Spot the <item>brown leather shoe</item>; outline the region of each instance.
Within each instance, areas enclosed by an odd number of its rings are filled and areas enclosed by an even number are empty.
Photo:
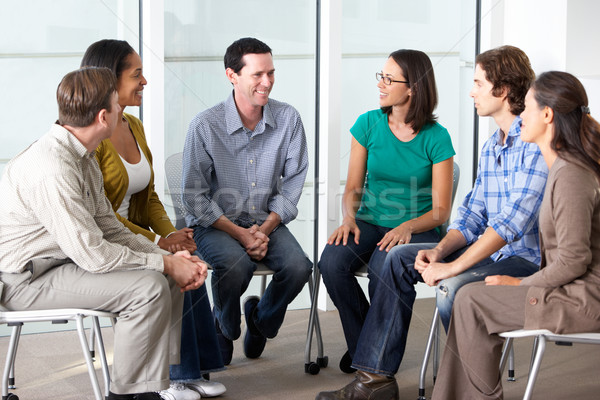
[[[390,378],[384,375],[367,373],[363,371],[357,371],[356,377],[351,383],[337,391],[329,392],[320,392],[317,396],[315,400],[399,400],[398,387],[395,378]]]

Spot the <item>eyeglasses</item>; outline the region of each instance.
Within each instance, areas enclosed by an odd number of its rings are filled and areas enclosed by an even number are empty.
[[[410,82],[408,81],[392,80],[390,77],[386,76],[384,76],[381,72],[377,72],[376,75],[376,79],[378,82],[383,79],[384,84],[387,85],[391,85],[393,81],[394,82],[399,83],[404,83],[408,84]]]

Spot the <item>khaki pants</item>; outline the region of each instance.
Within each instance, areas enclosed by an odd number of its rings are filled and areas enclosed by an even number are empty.
[[[464,286],[458,293],[453,308],[446,346],[431,400],[457,400],[502,399],[503,395],[499,365],[504,340],[497,333],[523,328],[528,287],[514,286],[486,286],[482,281]]]
[[[156,271],[144,270],[118,271],[101,274],[89,273],[71,262],[47,269],[40,275],[27,271],[19,274],[1,273],[0,278],[4,284],[1,303],[10,310],[26,310],[60,308],[85,308],[120,313],[114,329],[114,355],[111,382],[111,391],[118,394],[149,392],[162,390],[169,387],[169,364],[179,364],[179,357],[183,295],[173,280]]]

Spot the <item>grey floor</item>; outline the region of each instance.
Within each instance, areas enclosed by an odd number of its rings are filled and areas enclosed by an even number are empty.
[[[233,361],[226,371],[213,374],[212,379],[223,383],[228,389],[223,399],[283,399],[288,400],[313,399],[319,391],[337,389],[351,381],[353,376],[344,374],[338,368],[338,361],[345,350],[345,346],[337,311],[321,312],[320,317],[324,335],[325,355],[329,357],[329,366],[316,375],[304,374],[304,355],[308,310],[288,311],[286,319],[278,337],[269,341],[262,357],[256,360],[245,359],[242,350],[241,339],[236,341]],[[69,331],[63,332],[23,335],[20,343],[16,368],[17,389],[12,391],[22,400],[45,399],[94,399],[76,333]],[[572,348],[549,344],[534,394],[534,399],[600,399],[600,346],[575,344]],[[397,376],[401,399],[417,399],[418,389],[418,375],[433,308],[433,299],[423,299],[416,302],[405,358]],[[505,399],[521,399],[524,390],[531,351],[531,339],[523,339],[516,342],[516,382],[504,382]],[[109,361],[112,357],[113,336],[110,328],[103,328]],[[0,354],[5,355],[9,339],[3,336],[0,340]],[[433,383],[429,372],[427,394],[431,393]],[[317,348],[313,345],[313,359]]]

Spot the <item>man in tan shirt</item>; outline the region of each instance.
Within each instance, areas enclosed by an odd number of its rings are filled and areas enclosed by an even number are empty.
[[[103,68],[85,68],[66,74],[57,89],[59,119],[47,133],[8,163],[0,182],[0,198],[4,199],[0,212],[0,278],[3,287],[2,302],[5,307],[15,310],[80,307],[120,313],[115,328],[114,362],[109,400],[131,399],[144,400],[162,398],[155,392],[169,387],[169,364],[179,363],[180,324],[183,300],[182,292],[201,287],[208,271],[205,264],[187,252],[180,252],[174,255],[164,251],[141,235],[135,235],[118,221],[104,193],[102,175],[94,156],[94,151],[100,142],[110,136],[118,120],[119,110],[116,78],[110,70]]]

